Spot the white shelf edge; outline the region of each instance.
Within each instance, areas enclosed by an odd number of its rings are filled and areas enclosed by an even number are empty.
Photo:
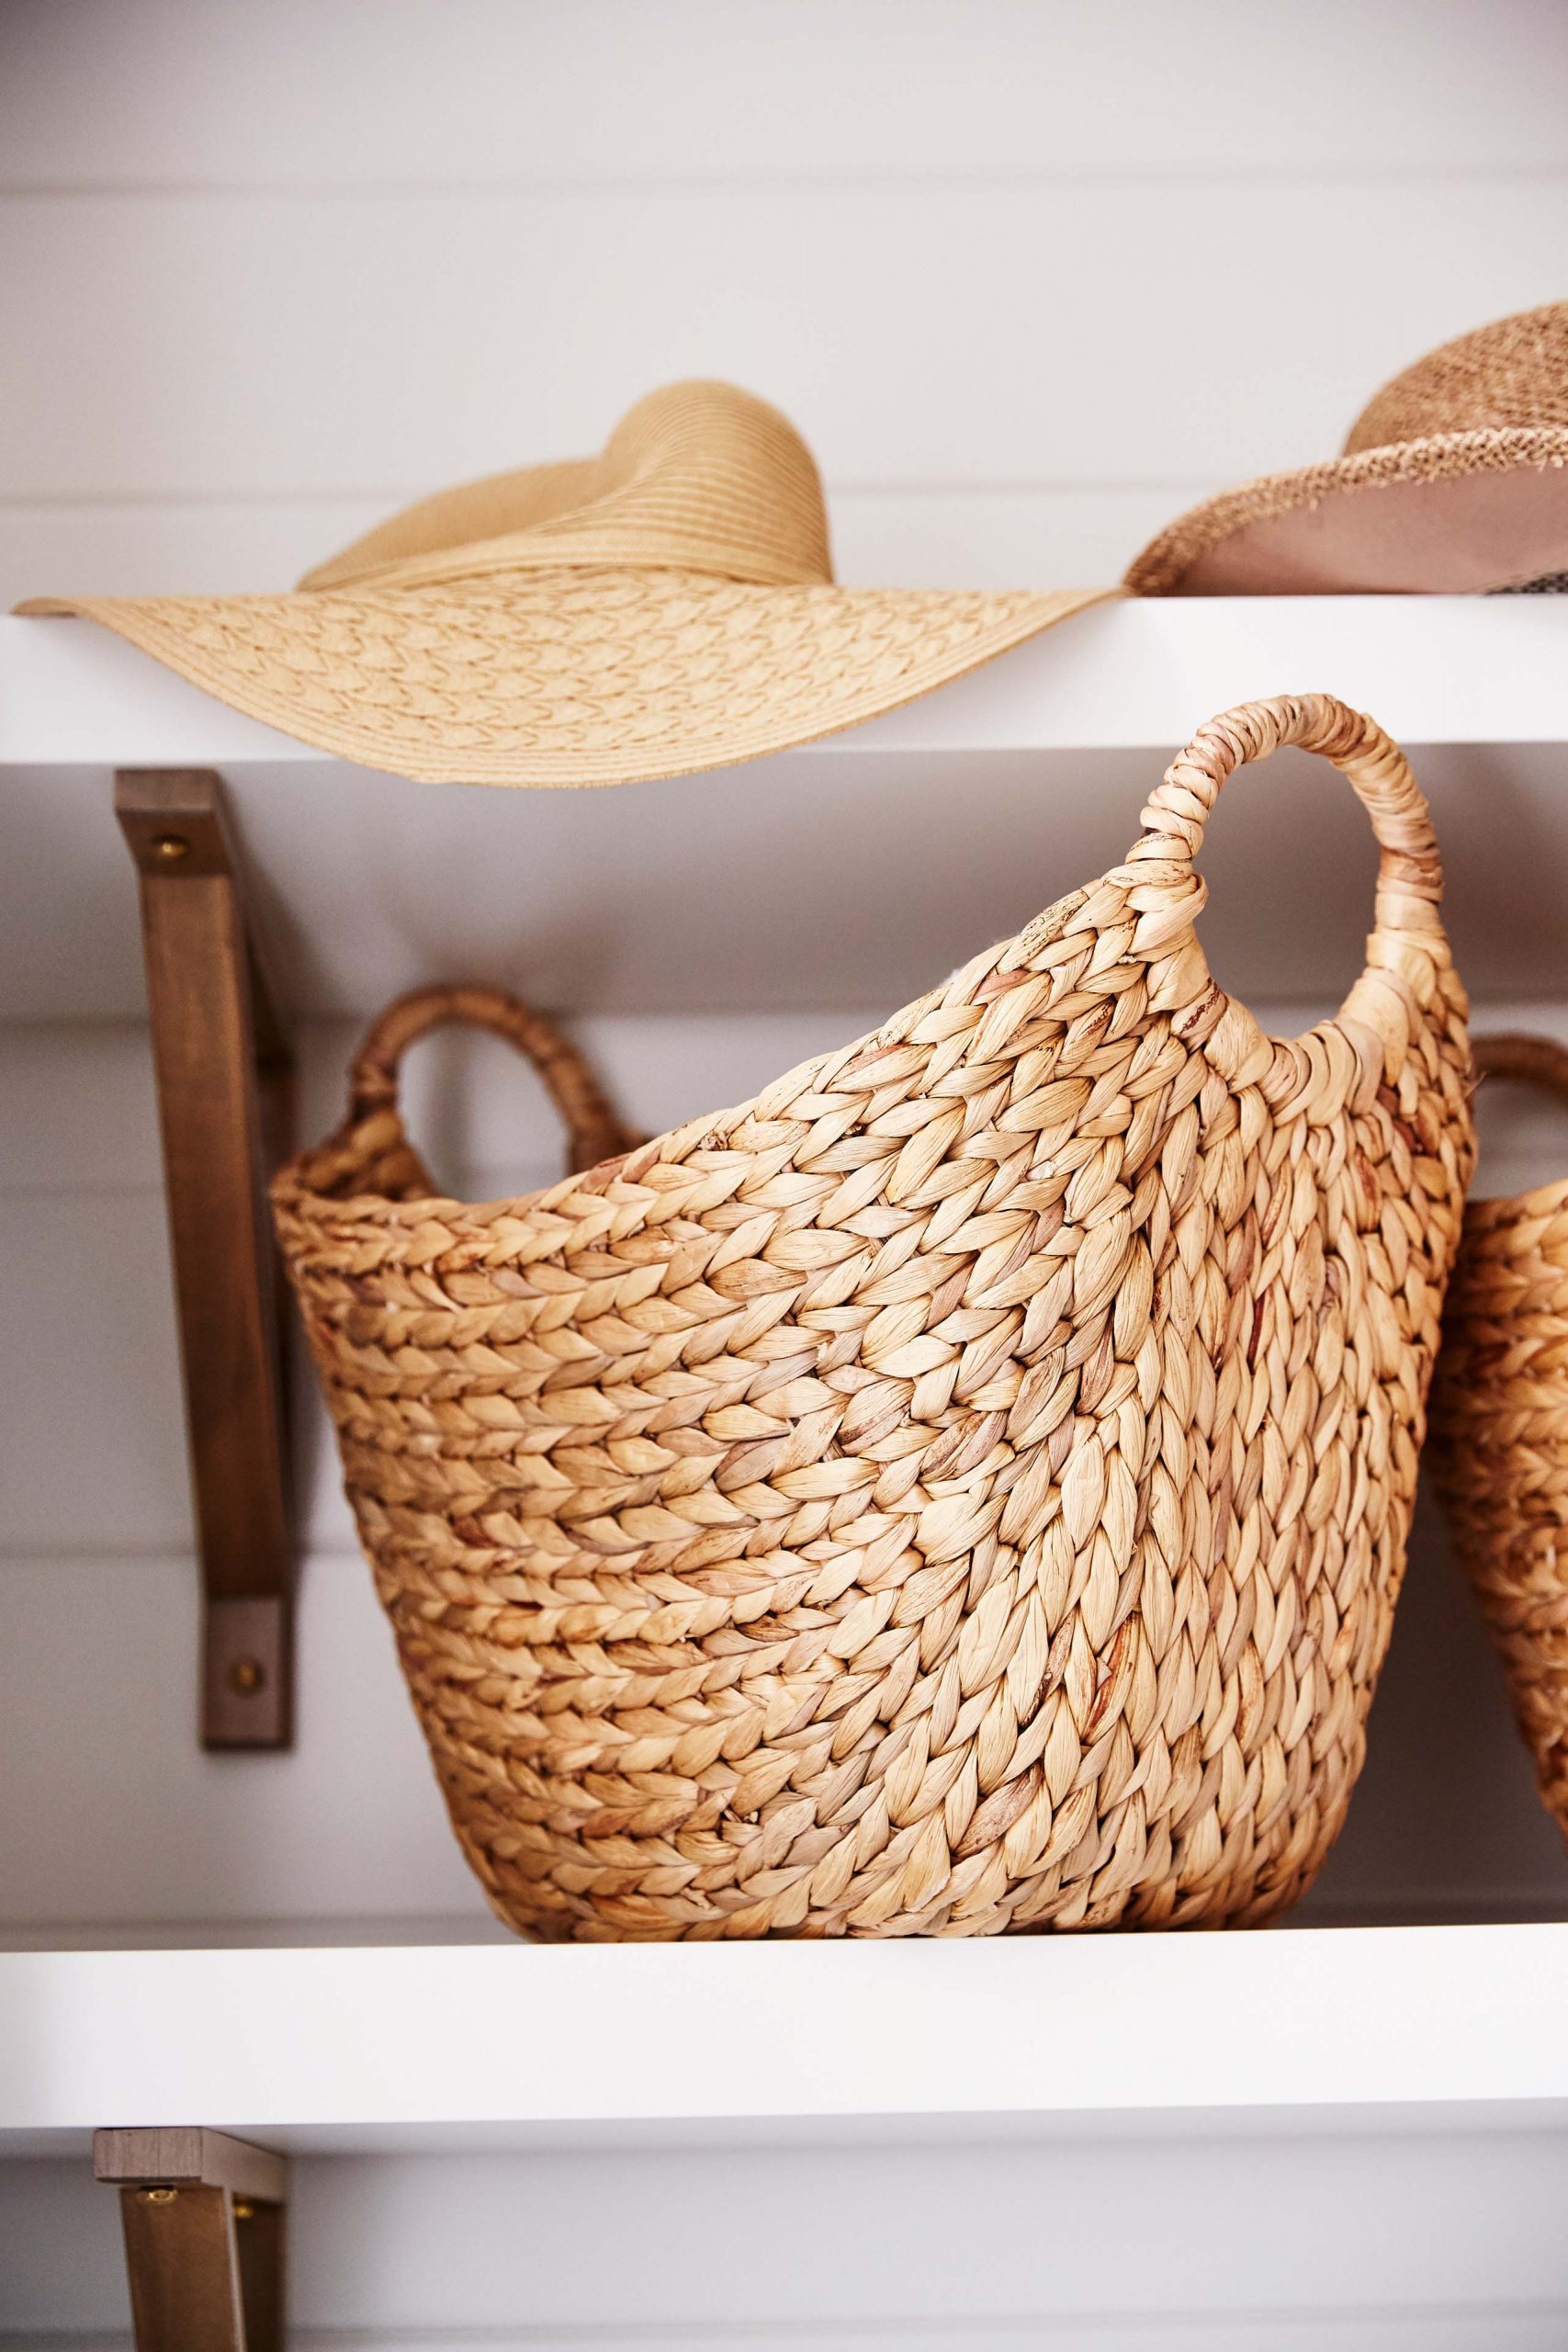
[[[942,753],[1178,746],[1202,718],[1234,702],[1288,690],[1325,689],[1368,708],[1406,744],[1568,741],[1568,598],[1311,597],[1124,601],[1091,609],[920,701],[806,749],[805,757],[824,752]],[[0,767],[321,763],[324,755],[217,702],[97,626],[79,619],[0,617]]]
[[[708,1946],[466,1947],[18,1953],[0,1957],[0,2141],[125,2122],[394,2133],[415,2127],[802,2122],[865,2118],[1028,2118],[1231,2111],[1545,2107],[1568,2101],[1568,1923],[976,1941]]]

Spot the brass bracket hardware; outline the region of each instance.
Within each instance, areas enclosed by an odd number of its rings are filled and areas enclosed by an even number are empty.
[[[195,2128],[100,2130],[94,2136],[95,2177],[118,2187],[137,2352],[282,2352],[284,2342],[284,2269],[287,2166],[283,2158],[218,2132]]]
[[[293,1059],[260,966],[218,776],[207,771],[121,771],[116,777],[115,809],[141,877],[142,926],[204,1601],[200,1736],[209,1748],[285,1748],[292,1741],[292,1547],[287,1493],[287,1426],[279,1316],[282,1293],[265,1194],[266,1176],[288,1148]]]

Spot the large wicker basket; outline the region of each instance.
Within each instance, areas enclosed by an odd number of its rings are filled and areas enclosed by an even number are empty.
[[[1469,1207],[1448,1311],[1433,1401],[1433,1470],[1455,1537],[1504,1661],[1518,1724],[1533,1754],[1542,1798],[1568,1836],[1568,1178],[1515,1196],[1475,1201]],[[1474,1059],[1483,1076],[1537,1083],[1568,1102],[1568,1050],[1548,1039],[1509,1035],[1477,1040]]]
[[[459,1838],[502,1917],[547,1938],[894,1935],[1263,1920],[1305,1889],[1342,1822],[1403,1570],[1428,1374],[1472,1156],[1464,998],[1438,915],[1440,860],[1405,760],[1371,721],[1323,696],[1247,706],[1203,728],[1153,796],[1128,860],[861,1040],[779,1079],[754,1101],[588,1166],[622,1140],[592,1083],[534,1017],[472,992],[405,1001],[370,1035],[346,1125],[277,1180],[279,1228],[340,1439],[346,1483]],[[1371,814],[1382,853],[1369,961],[1339,1015],[1290,1042],[1272,1040],[1212,979],[1191,927],[1204,898],[1191,862],[1225,776],[1289,741],[1341,766]],[[518,1029],[570,1112],[581,1172],[538,1194],[474,1206],[434,1196],[395,1110],[395,1058],[409,1036],[447,1014]]]

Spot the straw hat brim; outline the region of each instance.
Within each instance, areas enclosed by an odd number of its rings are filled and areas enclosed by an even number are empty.
[[[227,704],[331,755],[419,781],[544,787],[595,786],[661,778],[736,763],[819,738],[905,705],[1120,590],[993,594],[750,585],[690,571],[572,568],[521,571],[433,586],[250,596],[35,599],[17,609],[29,614],[75,614],[95,619]]]
[[[1130,566],[1123,583],[1134,595],[1399,593],[1470,594],[1519,588],[1568,571],[1568,427],[1501,427],[1439,435],[1379,447],[1259,480],[1201,503],[1162,531]]]

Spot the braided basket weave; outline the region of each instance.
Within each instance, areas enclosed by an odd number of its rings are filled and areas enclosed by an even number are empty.
[[[459,1838],[502,1917],[551,1938],[876,1935],[1263,1920],[1305,1889],[1342,1822],[1403,1570],[1427,1385],[1472,1157],[1464,1001],[1437,911],[1441,870],[1426,808],[1403,756],[1371,721],[1322,696],[1247,706],[1203,728],[1153,796],[1128,860],[860,1041],[784,1076],[748,1104],[631,1148],[570,1051],[522,1009],[469,991],[405,1001],[367,1040],[346,1125],[277,1180],[279,1228],[339,1436],[347,1486]],[[1286,741],[1325,754],[1350,777],[1382,845],[1370,960],[1337,1018],[1276,1042],[1213,981],[1191,928],[1204,896],[1191,862],[1225,776]],[[434,1196],[395,1110],[395,1060],[409,1037],[447,1015],[508,1029],[540,1060],[572,1127],[576,1174],[537,1195],[473,1206]]]
[[[1533,1754],[1542,1798],[1568,1836],[1568,1179],[1517,1195],[1472,1203],[1448,1307],[1433,1403],[1433,1470],[1455,1537],[1503,1658],[1520,1729]],[[1548,1039],[1501,1035],[1476,1041],[1475,1062],[1482,1075],[1536,1083],[1568,1102],[1568,1050]]]

